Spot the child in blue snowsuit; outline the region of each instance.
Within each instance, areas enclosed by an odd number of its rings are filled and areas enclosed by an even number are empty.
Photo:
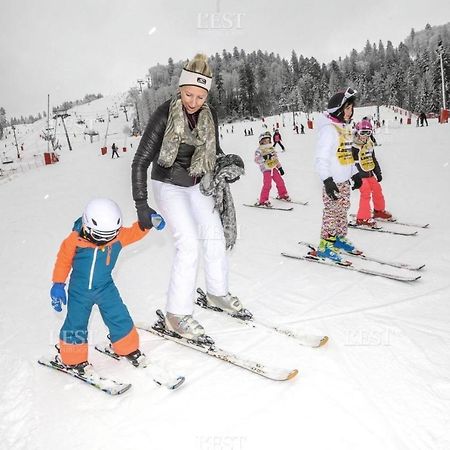
[[[88,353],[88,336],[87,327],[92,308],[96,303],[108,329],[112,347],[115,353],[121,356],[139,357],[139,337],[129,313],[112,278],[112,271],[122,248],[143,238],[150,230],[141,230],[137,221],[130,228],[122,227],[122,219],[120,210],[116,203],[108,199],[94,199],[87,206],[82,217],[75,221],[72,232],[61,244],[55,265],[52,278],[54,284],[51,290],[52,306],[58,312],[62,311],[61,304],[66,304],[65,282],[71,270],[68,292],[67,315],[60,332],[60,359],[63,364],[74,367],[87,363]],[[158,215],[161,221],[157,229],[162,229],[164,225],[162,218]]]

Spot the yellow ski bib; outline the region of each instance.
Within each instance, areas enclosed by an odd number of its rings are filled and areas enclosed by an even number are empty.
[[[334,125],[338,133],[338,147],[336,153],[337,158],[340,164],[345,166],[353,164],[354,162],[352,154],[352,148],[353,142],[351,129],[343,128],[339,126]]]
[[[261,155],[266,158],[264,158],[264,166],[268,169],[272,169],[276,167],[278,165],[279,161],[276,155],[276,151],[272,147],[264,149],[260,149],[261,153]]]
[[[366,172],[372,171],[375,167],[375,163],[373,159],[373,146],[370,140],[365,144],[356,146],[359,148],[358,154],[359,164],[362,170]]]

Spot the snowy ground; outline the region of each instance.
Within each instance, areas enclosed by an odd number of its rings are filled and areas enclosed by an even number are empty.
[[[280,129],[287,151],[281,155],[288,190],[294,199],[309,200],[309,207],[296,206],[291,213],[244,208],[241,204],[255,201],[261,186],[261,173],[252,161],[261,122],[233,124],[223,127],[223,150],[240,154],[246,163],[246,176],[232,187],[240,226],[240,239],[231,256],[231,289],[257,317],[302,332],[329,334],[328,346],[318,349],[305,348],[286,337],[250,329],[206,311],[198,311],[197,317],[220,346],[278,366],[300,369],[298,377],[289,382],[274,382],[142,332],[142,349],[186,376],[187,382],[175,393],[156,386],[145,373],[90,350],[90,360],[100,372],[134,384],[131,391],[115,399],[74,379],[38,365],[36,361],[41,354],[51,355],[65,314],[52,311],[49,296],[51,274],[57,249],[90,197],[108,196],[120,203],[127,225],[135,219],[130,183],[130,165],[138,140],[124,138],[125,117],[111,120],[107,144],[129,147],[117,161],[99,154],[107,124],[92,123],[99,128],[101,140],[91,144],[71,127],[72,153],[63,144],[60,163],[1,177],[0,191],[2,248],[0,253],[2,294],[0,325],[1,392],[0,397],[0,449],[129,449],[244,450],[296,448],[349,450],[450,449],[450,335],[449,328],[450,266],[448,225],[450,221],[449,127],[430,120],[430,127],[419,128],[394,121],[394,112],[382,107],[381,114],[387,125],[376,136],[381,145],[375,149],[385,176],[382,183],[389,210],[405,221],[430,222],[432,228],[421,230],[415,238],[350,230],[350,238],[370,255],[408,262],[427,263],[419,281],[408,284],[283,258],[280,251],[300,251],[297,240],[318,241],[321,219],[321,184],[313,170],[315,133],[307,128],[305,136],[292,133],[292,115],[285,114],[286,127]],[[115,272],[115,280],[135,320],[153,320],[155,309],[163,307],[173,250],[169,232],[152,232],[147,238],[123,251]],[[18,127],[30,158],[46,149],[38,136],[42,122],[34,127]],[[77,108],[77,113],[93,120],[99,115],[119,99],[108,98]],[[96,309],[90,323],[91,344],[104,339],[107,332]],[[375,112],[372,108],[357,109],[355,118]],[[243,130],[253,126],[256,136],[245,138]],[[358,193],[352,193],[352,212],[356,211]],[[9,143],[6,149],[13,159],[16,151]],[[282,124],[282,117],[267,120],[270,126],[277,120]]]

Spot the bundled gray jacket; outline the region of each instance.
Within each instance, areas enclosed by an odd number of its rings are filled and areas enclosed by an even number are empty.
[[[152,161],[151,179],[180,186],[192,186],[196,184],[200,181],[200,177],[193,177],[189,175],[188,170],[191,164],[191,159],[195,151],[195,147],[184,143],[180,144],[178,154],[174,163],[171,167],[166,168],[161,166],[157,163],[166,128],[170,104],[171,100],[168,100],[158,107],[149,120],[133,160],[132,167],[132,191],[134,200],[147,200],[147,171]],[[217,114],[214,109],[210,107],[215,126],[216,144],[216,155],[223,154],[219,141],[218,124]]]

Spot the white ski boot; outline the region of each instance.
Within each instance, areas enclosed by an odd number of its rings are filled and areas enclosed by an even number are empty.
[[[202,336],[204,336],[205,332],[203,326],[196,320],[190,315],[178,315],[167,312],[165,316],[165,325],[167,329],[178,334],[184,338],[188,339],[197,340]]]
[[[224,296],[218,296],[208,293],[207,293],[206,297],[208,306],[219,308],[226,312],[230,314],[234,314],[239,312],[244,308],[238,297],[233,296],[229,293]]]

